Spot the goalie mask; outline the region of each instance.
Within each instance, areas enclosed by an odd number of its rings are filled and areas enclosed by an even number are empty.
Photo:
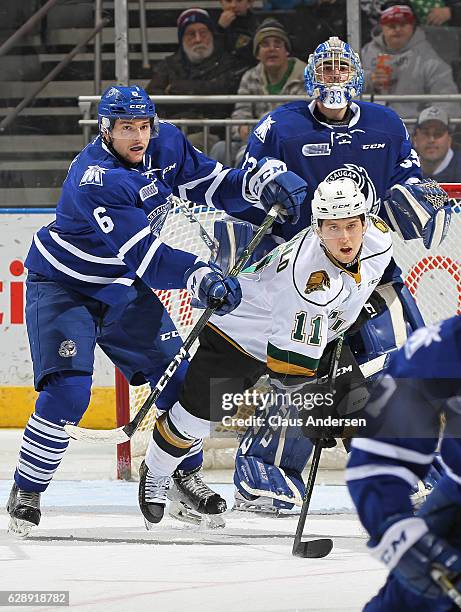
[[[363,71],[359,57],[348,44],[342,41],[337,37],[331,37],[325,42],[320,44],[310,56],[304,74],[305,89],[308,95],[317,98],[327,107],[333,109],[343,108],[355,97],[361,94],[364,82]]]
[[[138,119],[149,119],[151,128],[150,133],[150,139],[157,137],[159,132],[159,123],[154,103],[150,99],[145,90],[137,86],[131,86],[127,87],[119,86],[111,86],[102,94],[98,109],[98,120],[99,130],[101,137],[110,137],[117,119],[123,119],[126,123]],[[126,138],[132,138],[129,128],[126,131]],[[123,138],[123,131],[116,135],[119,138]]]
[[[326,220],[345,219],[363,215],[367,221],[368,210],[365,197],[355,182],[349,178],[343,178],[330,182],[324,181],[319,184],[314,194],[312,202],[312,218],[311,223],[314,230],[319,234],[321,226],[320,220]]]

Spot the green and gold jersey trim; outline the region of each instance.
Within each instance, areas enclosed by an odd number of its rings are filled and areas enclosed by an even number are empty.
[[[269,369],[275,372],[286,374],[306,376],[310,377],[315,375],[320,359],[314,359],[292,351],[280,349],[276,347],[269,342],[267,348],[267,364]]]
[[[215,332],[223,338],[228,342],[235,348],[247,356],[253,359],[257,359],[255,357],[249,353],[244,349],[234,340],[217,327],[211,323],[209,322],[206,324]]]

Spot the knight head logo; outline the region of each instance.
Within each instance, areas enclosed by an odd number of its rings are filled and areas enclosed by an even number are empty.
[[[330,280],[328,275],[326,271],[322,270],[311,273],[306,283],[306,286],[304,292],[305,294],[309,294],[316,291],[324,291],[330,287]]]

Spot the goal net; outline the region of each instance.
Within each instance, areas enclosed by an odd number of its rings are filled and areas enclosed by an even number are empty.
[[[420,240],[405,243],[394,233],[394,258],[402,270],[405,282],[415,299],[427,324],[461,313],[461,183],[443,185],[451,197],[459,201],[454,210],[448,235],[440,247],[427,251]],[[183,202],[175,197],[174,204],[160,236],[167,244],[196,254],[206,262],[209,258],[210,251],[200,234],[200,225],[213,237],[213,222],[222,217],[224,213],[215,209]],[[117,470],[119,478],[130,478],[137,475],[138,467],[145,453],[155,421],[155,410],[152,409],[130,441],[118,446]],[[156,292],[166,307],[184,340],[202,312],[192,310],[186,290],[162,290]],[[151,391],[149,385],[130,387],[122,375],[116,372],[116,383],[117,426],[125,424],[133,418]],[[237,435],[242,432],[221,432],[222,438],[218,437],[219,432],[205,442],[204,465],[209,468],[232,468],[237,446]],[[330,453],[326,452],[322,467],[340,467],[344,462],[343,452],[333,449]]]

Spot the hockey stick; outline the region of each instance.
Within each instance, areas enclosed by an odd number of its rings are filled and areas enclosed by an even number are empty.
[[[68,424],[63,427],[72,438],[97,443],[113,443],[118,444],[126,442],[131,438],[142,421],[148,413],[179,366],[187,356],[189,350],[202,331],[215,310],[219,307],[219,303],[206,309],[203,313],[177,353],[156,385],[131,422],[124,426],[107,430],[90,429]],[[264,220],[228,275],[229,276],[237,276],[268,230],[274,222],[280,209],[280,205],[274,205],[270,210]]]
[[[188,204],[194,204],[189,201],[182,200],[176,197],[175,199],[178,203],[178,206],[182,213],[188,220],[192,224],[198,224],[199,228],[199,234],[202,240],[209,249],[212,255],[217,251],[219,245],[216,239],[211,237],[195,215],[192,212],[188,206]]]
[[[431,576],[434,581],[438,584],[444,594],[451,599],[458,608],[461,608],[461,594],[454,585],[451,581],[442,570],[434,566],[431,572]]]
[[[305,558],[321,558],[327,556],[331,551],[333,547],[333,541],[329,538],[322,538],[303,542],[301,539],[303,533],[308,512],[324,443],[323,439],[320,438],[315,441],[314,451],[300,514],[293,544],[292,555]],[[332,357],[328,376],[332,390],[333,387],[343,346],[344,337],[340,336],[337,341]]]

